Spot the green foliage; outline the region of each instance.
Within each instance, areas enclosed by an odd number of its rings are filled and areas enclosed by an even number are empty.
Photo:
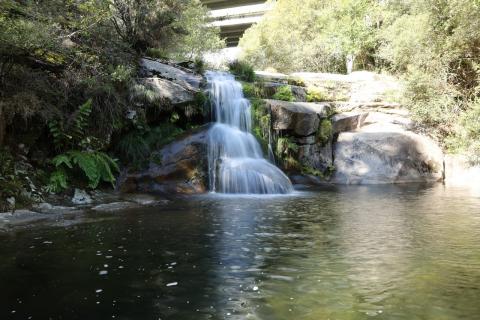
[[[309,0],[303,1],[285,0],[276,2],[273,9],[267,13],[262,21],[249,28],[245,33],[240,42],[244,54],[243,59],[261,69],[273,68],[281,72],[303,71],[332,72],[346,72],[346,58],[349,56],[354,58],[356,66],[365,68],[370,66],[375,59],[374,49],[379,45],[376,36],[381,20],[378,1],[370,0],[344,0],[326,1]]]
[[[115,180],[114,173],[119,171],[119,167],[115,160],[105,153],[98,151],[85,151],[73,150],[59,155],[52,159],[52,164],[56,167],[56,171],[52,173],[48,187],[49,192],[59,192],[64,190],[68,187],[69,175],[74,175],[75,171],[80,171],[86,179],[89,188],[96,189],[100,182],[106,182],[114,186]]]
[[[194,67],[196,72],[200,74],[204,74],[205,72],[205,63],[203,59],[199,57],[196,57],[194,61]]]
[[[252,122],[253,127],[252,131],[257,140],[259,141],[264,151],[267,152],[268,150],[271,122],[271,118],[263,100],[256,98],[251,98]]]
[[[291,137],[278,137],[274,152],[276,157],[281,163],[283,168],[287,170],[300,170],[301,168],[300,164],[297,159],[297,154],[300,147],[295,143]]]
[[[173,141],[179,134],[183,133],[183,130],[171,123],[164,123],[150,129],[147,133],[145,137],[145,142],[149,145],[151,150],[157,150],[169,143]]]
[[[242,85],[244,96],[248,98],[263,98],[265,95],[264,89],[261,83],[259,82],[252,82],[254,83],[246,82],[242,82]]]
[[[63,150],[73,147],[85,141],[86,135],[86,131],[88,124],[88,119],[92,110],[92,101],[90,100],[81,105],[75,113],[68,119],[60,121],[58,120],[51,120],[48,124],[50,132],[53,137],[53,141],[56,149]]]
[[[132,166],[136,169],[143,168],[151,158],[152,152],[159,149],[172,141],[180,134],[184,131],[170,122],[166,122],[151,128],[150,127],[140,130],[134,130],[127,133],[120,139],[115,148],[115,153],[118,154],[123,163]]]
[[[467,111],[461,114],[457,123],[454,128],[454,134],[449,136],[446,142],[449,151],[454,152],[461,152],[467,154],[472,165],[480,165],[480,99],[476,99],[467,107]]]
[[[332,123],[330,119],[322,119],[320,123],[319,128],[316,135],[317,141],[323,145],[325,145],[331,139],[333,134],[333,130]]]
[[[146,162],[151,153],[151,149],[144,136],[145,134],[141,131],[137,130],[133,130],[122,137],[115,147],[115,153],[119,156],[123,163],[127,164],[131,164],[134,168],[141,168]]]
[[[287,83],[290,85],[292,85],[304,87],[306,86],[306,84],[304,80],[298,77],[290,77],[287,79]]]
[[[245,62],[236,60],[232,62],[228,65],[230,72],[234,74],[236,76],[241,80],[249,82],[254,82],[256,77],[255,72],[252,66]]]
[[[328,99],[326,94],[325,91],[315,87],[309,87],[307,91],[307,98],[306,96],[307,102],[318,102],[327,101]]]
[[[7,149],[0,148],[0,212],[2,212],[11,209],[15,209],[14,205],[6,200],[12,197],[15,198],[19,196],[22,190],[23,184],[21,180],[17,176],[15,166],[15,161],[11,153]]]
[[[291,102],[295,101],[295,98],[292,91],[291,86],[287,85],[283,86],[279,86],[281,87],[277,88],[275,94],[273,95],[273,99],[285,101],[289,101]]]

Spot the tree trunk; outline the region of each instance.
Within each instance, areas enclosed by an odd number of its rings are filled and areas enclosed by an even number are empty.
[[[355,59],[355,55],[353,54],[348,54],[346,58],[346,62],[347,74],[348,74],[352,73]]]
[[[0,146],[3,146],[5,138],[6,132],[6,121],[5,116],[3,110],[3,108],[0,104]]]

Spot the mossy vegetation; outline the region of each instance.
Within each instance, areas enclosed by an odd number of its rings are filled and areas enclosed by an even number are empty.
[[[149,136],[163,143],[174,134],[167,129],[157,129],[173,122],[176,129],[182,131],[203,122],[206,97],[199,92],[191,104],[175,107],[160,97],[148,84],[138,81],[139,59],[144,56],[192,61],[195,72],[203,73],[205,66],[200,58],[203,52],[220,48],[225,45],[219,36],[219,29],[208,25],[208,10],[197,0],[175,0],[161,3],[146,0],[132,1],[118,0],[107,3],[103,1],[31,1],[4,0],[0,2],[0,148],[9,152],[12,160],[1,164],[0,209],[6,207],[6,198],[15,198],[17,207],[23,194],[34,195],[31,185],[40,193],[50,181],[48,191],[70,190],[74,186],[91,188],[112,185],[117,167],[116,157],[120,158],[123,164],[141,162],[151,145]],[[16,162],[36,168],[27,172],[33,184],[26,179],[18,179],[21,169]],[[33,172],[46,172],[44,179],[37,179]],[[115,147],[122,136],[128,136],[120,147]]]
[[[317,130],[316,137],[318,143],[319,143],[323,146],[327,144],[332,138],[333,132],[333,128],[332,123],[330,119],[322,119],[320,122],[318,132]]]
[[[295,101],[295,97],[293,94],[292,89],[290,85],[284,85],[286,86],[281,86],[277,88],[275,93],[272,98],[278,100],[286,101],[291,102]]]
[[[307,96],[306,98],[307,102],[317,102],[328,101],[327,94],[325,91],[316,87],[309,87],[307,90]]]
[[[254,69],[251,65],[242,61],[237,61],[232,62],[228,65],[230,72],[236,76],[239,80],[250,82],[254,82],[256,78]]]
[[[250,99],[251,103],[252,117],[252,132],[256,138],[260,143],[265,153],[269,152],[268,151],[268,147],[271,131],[271,117],[269,113],[265,103],[262,99],[254,98]]]

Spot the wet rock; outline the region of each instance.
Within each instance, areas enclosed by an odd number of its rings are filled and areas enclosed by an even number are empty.
[[[93,201],[92,199],[86,191],[79,189],[75,189],[75,192],[73,197],[71,201],[72,201],[73,204],[80,205],[87,205],[92,203]]]
[[[184,134],[173,142],[167,145],[160,150],[152,154],[153,161],[149,164],[149,168],[142,172],[128,174],[121,178],[119,182],[119,190],[126,193],[137,192],[146,192],[185,193],[189,194],[206,192],[208,187],[207,137],[206,136],[208,127],[203,127],[188,133]]]
[[[8,212],[0,213],[0,230],[7,230],[10,228],[41,222],[49,219],[49,216],[36,212],[28,210],[17,210],[14,212]]]
[[[33,210],[44,214],[62,214],[75,213],[79,213],[82,211],[78,208],[74,207],[61,206],[57,206],[47,203],[44,202],[33,206]]]
[[[266,102],[267,107],[271,110],[272,118],[272,125],[273,129],[278,131],[285,130],[292,132],[295,136],[308,136],[317,132],[319,126],[320,118],[326,118],[331,111],[331,106],[328,104],[323,104],[300,102],[289,102],[267,99]]]
[[[159,199],[159,198],[152,195],[146,194],[128,194],[123,196],[124,199],[138,204],[144,206],[150,206],[162,204],[165,204],[169,202],[169,200],[163,199]]]
[[[124,202],[116,202],[105,204],[101,204],[93,207],[92,209],[93,211],[102,212],[112,212],[130,209],[142,207],[139,204],[131,202],[127,202],[123,201]]]

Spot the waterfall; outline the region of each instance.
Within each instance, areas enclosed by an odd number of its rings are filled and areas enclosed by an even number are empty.
[[[210,188],[211,192],[253,194],[284,194],[293,191],[291,183],[287,176],[276,166],[264,159],[262,150],[259,143],[251,133],[251,106],[249,101],[244,98],[241,84],[235,80],[233,75],[223,72],[213,72],[209,71],[206,75],[211,103],[212,113],[216,121],[208,133],[208,157]]]

